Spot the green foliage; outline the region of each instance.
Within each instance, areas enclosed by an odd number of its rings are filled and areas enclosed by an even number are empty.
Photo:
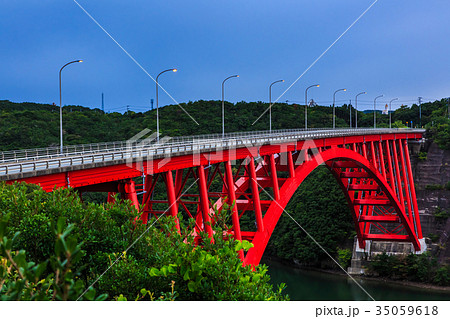
[[[71,234],[73,230],[73,225],[66,225],[66,220],[60,217],[56,223],[50,226],[54,232],[56,239],[54,243],[54,252],[50,258],[38,264],[32,262],[28,262],[25,250],[12,250],[21,234],[17,231],[10,239],[9,235],[8,225],[10,218],[10,214],[0,216],[0,300],[76,300],[82,295],[82,300],[102,300],[106,299],[106,295],[101,295],[96,298],[94,289],[90,287],[83,295],[81,294],[85,291],[85,285],[81,280],[77,278],[79,271],[73,269],[73,265],[77,263],[82,257],[81,246]]]
[[[275,292],[269,282],[270,278],[266,273],[268,267],[258,266],[254,271],[249,267],[243,267],[236,251],[249,249],[251,244],[245,241],[239,242],[221,235],[228,230],[229,214],[223,209],[215,227],[214,244],[207,238],[203,238],[202,246],[194,245],[192,233],[181,219],[181,234],[174,232],[175,226],[171,218],[161,218],[156,225],[154,220],[149,223],[152,227],[134,221],[138,214],[129,202],[103,205],[83,203],[75,193],[66,189],[56,189],[51,193],[47,193],[37,186],[23,183],[11,185],[0,183],[0,248],[0,286],[1,298],[11,300],[74,300],[82,295],[82,299],[95,300],[95,291],[91,288],[83,295],[84,289],[94,283],[96,290],[102,294],[96,299],[140,300],[284,300],[282,285]]]
[[[430,240],[434,243],[438,242],[438,241],[440,237],[438,234],[431,233],[426,237],[430,238]]]
[[[429,185],[425,185],[425,189],[428,190],[443,190],[444,188],[444,186],[439,184],[427,184]]]
[[[407,128],[407,127],[402,121],[398,120],[392,123],[392,128]]]
[[[450,213],[447,211],[439,207],[437,207],[435,211],[433,213],[434,217],[439,220],[444,221],[449,217],[450,217]]]
[[[352,251],[349,249],[338,249],[338,261],[342,268],[347,269],[350,265],[352,257]]]
[[[433,283],[439,285],[448,285],[450,276],[450,266],[446,265],[439,267],[436,259],[429,254],[425,253],[419,255],[411,254],[407,256],[401,255],[388,255],[384,253],[373,257],[371,262],[368,267],[369,273],[373,275],[376,274],[380,276],[392,279],[416,281],[416,282]]]
[[[295,260],[303,264],[314,265],[320,265],[322,261],[330,259],[319,246],[299,227],[297,223],[305,230],[328,252],[337,252],[338,247],[346,241],[354,230],[349,209],[342,191],[331,173],[324,167],[319,167],[305,179],[286,207],[287,214],[282,215],[271,237],[266,253],[290,260]]]
[[[418,156],[418,160],[421,161],[426,161],[427,159],[427,152],[419,152]]]

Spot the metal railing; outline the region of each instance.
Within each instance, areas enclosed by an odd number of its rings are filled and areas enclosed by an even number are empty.
[[[326,129],[295,129],[270,131],[256,131],[229,133],[224,135],[220,134],[214,134],[168,138],[161,139],[159,143],[155,140],[135,140],[66,146],[62,155],[60,149],[56,147],[0,152],[0,177],[35,171],[52,169],[122,160],[132,160],[136,158],[155,157],[169,157],[188,152],[198,153],[221,149],[227,149],[248,146],[262,145],[277,142],[343,136],[406,132],[421,132],[425,130],[411,129]]]

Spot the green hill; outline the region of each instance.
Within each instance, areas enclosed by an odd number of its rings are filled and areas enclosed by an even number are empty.
[[[156,131],[156,109],[147,112],[105,113],[101,110],[78,106],[63,106],[64,145],[126,140],[146,128]],[[15,149],[55,146],[59,145],[59,107],[54,105],[31,103],[18,103],[2,100],[0,104],[0,151]],[[160,131],[163,136],[175,136],[222,133],[222,112],[221,101],[206,101],[200,100],[179,105],[168,105],[160,109]],[[269,107],[269,103],[257,102],[240,102],[234,104],[225,102],[225,132],[269,130],[269,113],[267,112],[257,121],[258,117]],[[304,128],[304,106],[295,104],[277,103],[272,106],[272,129]],[[316,106],[308,109],[308,128],[332,127],[332,107]],[[422,104],[422,124],[425,125],[446,115],[447,108],[445,100]],[[392,121],[398,126],[410,121],[419,124],[419,112],[417,104],[410,107],[401,107],[392,114]],[[347,104],[336,108],[336,127],[349,127],[349,108]],[[373,127],[373,115],[358,112],[358,127]],[[389,116],[377,114],[377,127],[388,127]],[[352,108],[354,126],[354,108]]]

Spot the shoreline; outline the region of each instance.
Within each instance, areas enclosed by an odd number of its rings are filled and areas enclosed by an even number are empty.
[[[420,288],[429,290],[434,292],[443,293],[450,293],[450,286],[439,286],[427,283],[400,280],[396,280],[380,277],[373,277],[361,275],[351,275],[354,279],[366,280],[376,282],[380,282],[388,284],[399,284],[406,287]],[[280,263],[288,267],[307,271],[311,271],[320,273],[324,273],[348,277],[348,274],[344,273],[340,270],[318,268],[314,267],[306,266],[302,266],[292,261],[285,260],[274,256],[268,256],[265,258],[263,258],[262,262],[266,261],[272,261]]]

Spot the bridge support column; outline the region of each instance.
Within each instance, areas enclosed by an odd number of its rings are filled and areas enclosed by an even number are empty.
[[[413,177],[410,159],[408,146],[406,140],[403,140],[403,144],[405,153],[407,168],[409,179],[409,183],[412,200],[413,205],[415,222],[417,233],[419,240],[423,238],[420,220],[420,216],[419,215],[417,202]],[[422,246],[422,241],[421,244]]]
[[[405,191],[407,205],[408,211],[408,216],[412,225],[414,225],[413,215],[412,212],[411,205],[410,196],[408,188],[408,182],[406,172],[406,168],[404,154],[402,142],[402,140],[398,140],[398,146],[400,150],[400,157],[402,170],[403,182],[403,187]]]
[[[207,183],[204,170],[205,170],[203,164],[198,167],[199,190],[201,207],[200,208],[202,213],[203,219],[203,228],[211,239],[211,241],[213,237],[213,233],[211,225],[211,219],[209,213],[210,211],[208,194]]]
[[[127,199],[131,201],[133,206],[139,211],[139,204],[135,187],[135,182],[131,179],[124,182],[120,183],[119,182],[119,187],[121,190],[122,197],[123,199]]]
[[[169,207],[168,209],[170,213],[171,216],[175,218],[176,227],[178,232],[180,232],[180,227],[178,217],[177,218],[178,212],[178,206],[173,179],[173,176],[172,171],[167,171],[165,175],[166,184],[168,200]]]
[[[258,231],[263,232],[264,228],[262,212],[260,200],[259,191],[257,180],[256,171],[254,162],[254,158],[250,158],[249,165],[251,184],[252,193],[253,205],[255,212],[255,217]]]
[[[232,210],[232,218],[234,233],[234,239],[241,241],[242,239],[240,227],[238,211],[236,201],[235,187],[233,173],[232,175],[231,162],[229,161],[225,162],[226,180],[227,185],[228,189],[229,199],[229,206],[233,205]],[[243,250],[239,250],[239,257],[244,261],[244,254]]]
[[[273,192],[275,200],[279,200],[280,198],[280,193],[278,181],[277,174],[275,159],[273,154],[271,154],[269,158],[270,164],[271,175],[273,186]]]

